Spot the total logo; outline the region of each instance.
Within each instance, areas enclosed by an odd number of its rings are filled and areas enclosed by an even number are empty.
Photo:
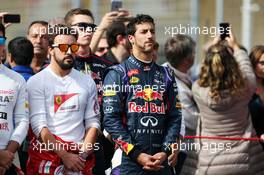
[[[165,114],[165,107],[163,102],[161,105],[162,106],[159,106],[154,103],[150,102],[151,103],[145,102],[146,103],[142,106],[143,105],[138,105],[134,102],[128,102],[128,112],[131,113],[135,112],[138,113],[146,113],[161,114]]]
[[[162,93],[160,93],[156,91],[154,91],[150,88],[147,88],[142,91],[139,91],[135,92],[134,97],[134,99],[141,98],[145,100],[146,101],[151,101],[159,99],[159,100],[163,101],[163,97]]]

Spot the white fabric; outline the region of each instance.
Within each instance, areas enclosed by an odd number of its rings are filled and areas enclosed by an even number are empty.
[[[28,115],[28,110],[26,107],[27,94],[26,91],[26,83],[23,77],[17,73],[0,64],[0,149],[5,149],[11,139],[12,140],[18,142],[20,145],[25,138],[27,134],[29,122]]]
[[[162,65],[168,67],[173,70],[176,76],[177,77],[175,77],[178,88],[179,96],[182,106],[182,119],[181,134],[183,137],[186,133],[187,135],[195,133],[197,125],[198,117],[199,114],[197,106],[195,103],[191,89],[192,84],[191,79],[189,75],[179,71],[171,66],[170,63],[167,62]]]
[[[51,133],[61,138],[66,141],[79,142],[84,138],[85,130],[91,127],[100,128],[99,109],[97,98],[97,93],[96,86],[91,76],[81,73],[74,69],[65,77],[58,77],[48,66],[47,68],[30,78],[27,83],[29,95],[30,119],[31,126],[36,136],[38,137],[43,127],[47,127]]]

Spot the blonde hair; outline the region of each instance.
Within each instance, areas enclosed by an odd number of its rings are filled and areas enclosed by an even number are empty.
[[[238,64],[232,54],[228,51],[228,47],[222,44],[217,44],[210,47],[207,52],[201,68],[201,71],[199,77],[198,84],[202,87],[210,87],[210,96],[215,102],[219,102],[221,98],[221,94],[220,94],[222,90],[227,90],[230,96],[234,96],[240,93],[245,86],[245,81],[239,68]]]

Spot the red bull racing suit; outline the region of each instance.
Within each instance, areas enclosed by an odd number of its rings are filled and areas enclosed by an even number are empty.
[[[158,65],[154,62],[148,63],[144,63],[132,56],[121,64],[111,67],[107,72],[104,82],[103,107],[104,113],[104,123],[106,131],[109,132],[116,144],[123,150],[122,161],[120,169],[122,174],[139,175],[152,174],[150,175],[163,174],[165,175],[170,174],[168,163],[164,162],[164,168],[162,170],[153,172],[143,170],[141,166],[136,161],[136,157],[141,153],[145,153],[153,155],[159,152],[165,152],[169,155],[171,150],[169,149],[171,144],[176,142],[179,135],[181,123],[181,106],[178,97],[177,85],[173,76],[173,72],[167,68]]]

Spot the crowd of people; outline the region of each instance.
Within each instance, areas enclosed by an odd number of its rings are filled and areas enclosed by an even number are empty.
[[[229,36],[222,39],[219,35],[207,45],[201,65],[200,73],[196,80],[192,78],[190,70],[195,60],[196,42],[188,35],[178,34],[167,39],[164,48],[166,62],[162,65],[157,64],[159,44],[156,40],[155,20],[149,15],[141,14],[133,16],[126,10],[122,9],[106,13],[97,27],[94,22],[94,17],[90,9],[76,8],[68,11],[63,20],[49,22],[40,20],[31,22],[27,30],[27,36],[10,38],[6,46],[6,30],[13,25],[3,23],[2,18],[6,13],[0,13],[0,175],[26,174],[31,175],[59,174],[110,175],[203,175],[230,174],[260,175],[264,174],[264,118],[264,45],[254,46],[250,53],[239,43],[231,29]],[[19,157],[19,165],[14,163],[16,151]]]

